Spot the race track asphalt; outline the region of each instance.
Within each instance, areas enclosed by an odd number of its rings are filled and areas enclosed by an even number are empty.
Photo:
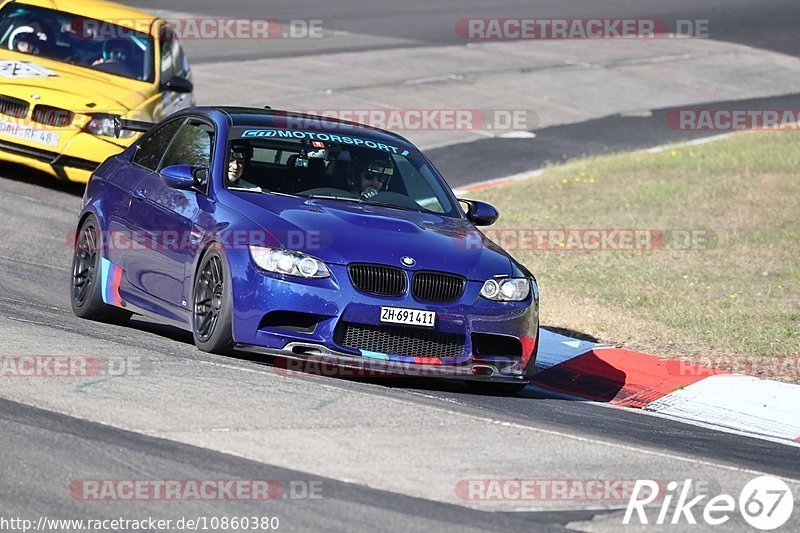
[[[270,502],[258,509],[279,517],[287,530],[305,530],[313,524],[336,530],[420,530],[450,531],[451,527],[519,531],[546,526],[557,529],[592,518],[614,517],[609,532],[619,523],[619,511],[577,502],[523,502],[521,513],[506,507],[482,510],[482,502],[465,502],[453,495],[456,480],[476,475],[487,478],[588,479],[682,479],[682,475],[734,490],[758,471],[800,480],[799,448],[586,402],[568,401],[531,388],[517,397],[474,394],[460,383],[413,381],[360,381],[281,374],[266,360],[208,355],[195,349],[188,334],[138,318],[126,326],[88,322],[72,316],[67,291],[70,251],[66,242],[80,204],[79,188],[56,185],[45,177],[15,168],[4,168],[0,180],[0,224],[6,229],[0,238],[0,327],[3,331],[4,355],[87,355],[132,358],[146,360],[147,374],[114,379],[66,378],[2,378],[0,448],[2,452],[0,495],[5,516],[84,518],[155,516],[166,519],[194,515],[234,517],[254,509],[248,502],[78,502],[68,495],[70,482],[83,479],[269,479],[324,482],[324,500]],[[425,441],[442,438],[450,431],[457,440],[447,449],[426,448]],[[387,449],[386,437],[398,444],[398,450]],[[492,450],[503,442],[508,450]],[[295,445],[299,454],[285,453]]]
[[[785,478],[800,495],[800,448],[631,411],[563,399],[530,388],[518,397],[475,394],[458,383],[361,381],[281,374],[269,362],[247,357],[220,357],[196,351],[188,334],[138,318],[126,326],[86,322],[73,316],[68,299],[70,252],[68,242],[80,205],[80,190],[16,167],[0,168],[0,326],[3,355],[87,355],[143,359],[149,370],[145,375],[96,380],[0,378],[0,514],[5,517],[91,518],[278,515],[283,530],[411,531],[488,530],[498,531],[567,530],[619,531],[623,505],[581,501],[480,502],[457,497],[455,487],[460,480],[479,478],[703,480],[718,490],[737,494],[745,482],[762,472]],[[584,12],[586,2],[558,2],[492,2],[276,2],[267,9],[254,0],[234,3],[199,0],[191,3],[191,13],[236,17],[315,18],[330,22],[330,28],[359,37],[350,45],[345,35],[297,52],[293,42],[188,44],[194,63],[342,52],[371,44],[376,48],[459,44],[452,30],[453,19],[468,17],[515,16],[559,17],[618,16],[681,19],[709,18],[719,29],[715,39],[800,56],[795,29],[800,18],[796,0],[756,3],[741,0],[661,3],[614,0]],[[632,149],[698,137],[664,132],[662,110],[648,118],[611,116],[577,124],[555,125],[537,131],[537,146],[513,140],[488,139],[434,149],[431,154],[455,184],[534,169],[543,162],[620,149]],[[222,479],[227,478],[322,482],[323,499],[267,502],[86,502],[70,497],[69,484],[81,479]],[[754,107],[797,107],[799,89],[792,94],[727,104]],[[187,11],[185,1],[128,2],[171,11]],[[470,160],[477,146],[492,159]],[[729,530],[747,530],[741,520],[732,520]],[[788,528],[800,528],[797,510]]]

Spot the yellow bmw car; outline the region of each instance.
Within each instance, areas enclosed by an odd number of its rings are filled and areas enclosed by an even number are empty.
[[[163,19],[125,6],[100,0],[0,0],[0,161],[23,164],[46,172],[63,180],[86,182],[94,169],[108,157],[121,151],[132,143],[138,134],[128,132],[119,139],[114,136],[114,117],[155,122],[177,110],[195,105],[189,65],[178,38]]]

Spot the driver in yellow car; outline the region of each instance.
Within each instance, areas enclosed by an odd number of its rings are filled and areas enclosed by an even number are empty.
[[[35,33],[31,32],[18,36],[14,44],[16,51],[27,54],[40,56],[42,41]]]

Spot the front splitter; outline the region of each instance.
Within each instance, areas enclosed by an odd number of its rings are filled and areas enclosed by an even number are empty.
[[[427,378],[522,384],[530,382],[521,375],[503,374],[498,368],[490,363],[469,363],[458,365],[424,364],[375,359],[334,351],[322,346],[310,348],[306,345],[300,345],[293,343],[282,349],[277,349],[247,344],[235,344],[235,350],[255,354],[265,355],[278,358],[276,368],[287,373],[300,373],[345,378],[369,378],[373,377],[392,378]],[[298,347],[302,347],[303,353],[298,353]]]

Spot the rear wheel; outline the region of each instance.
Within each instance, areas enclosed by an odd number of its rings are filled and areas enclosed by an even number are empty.
[[[220,354],[226,354],[231,352],[233,348],[232,325],[232,297],[231,276],[224,253],[221,247],[213,244],[201,260],[194,280],[193,315],[193,333],[196,346],[203,351]]]
[[[105,304],[102,298],[102,275],[100,263],[102,255],[102,247],[101,234],[98,229],[99,226],[94,216],[90,216],[81,225],[75,241],[75,248],[72,267],[71,302],[74,313],[81,318],[111,322],[124,322],[133,314],[128,311]]]

